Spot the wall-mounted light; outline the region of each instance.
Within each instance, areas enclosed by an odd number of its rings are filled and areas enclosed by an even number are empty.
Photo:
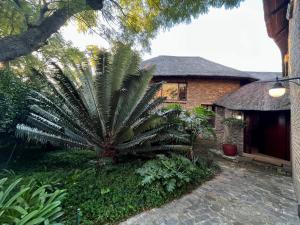
[[[269,94],[271,97],[275,97],[276,98],[281,97],[286,93],[286,89],[282,84],[281,82],[277,82],[271,87],[273,88],[269,89]]]
[[[232,114],[232,117],[239,120],[243,120],[243,114],[242,113],[238,111],[234,111]]]
[[[300,83],[295,82],[292,80],[300,80],[300,77],[284,78],[280,79],[277,77],[275,81],[268,81],[271,82],[275,82],[275,83],[269,91],[268,91],[270,96],[276,98],[281,97],[286,93],[286,89],[283,85],[282,82],[290,82],[295,84],[299,86],[300,86]]]
[[[240,115],[236,115],[235,118],[239,120],[242,120],[244,118]]]

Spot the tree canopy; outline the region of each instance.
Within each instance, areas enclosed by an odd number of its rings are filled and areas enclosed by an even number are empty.
[[[77,22],[79,31],[86,32],[93,31],[109,40],[117,41],[125,41],[129,43],[136,43],[144,46],[149,46],[149,42],[161,28],[164,29],[169,28],[181,22],[189,22],[193,18],[203,13],[207,13],[210,7],[223,7],[228,8],[237,7],[242,0],[135,0],[0,0],[0,62],[8,61],[21,56],[27,55],[43,46],[48,44],[48,39],[70,20],[74,20]]]

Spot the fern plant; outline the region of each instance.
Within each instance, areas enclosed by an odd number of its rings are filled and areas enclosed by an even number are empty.
[[[153,151],[158,150],[186,150],[190,148],[187,136],[183,133],[177,131],[172,124],[168,123],[168,118],[174,114],[176,110],[170,110],[162,112],[155,110],[163,102],[163,98],[154,98],[155,94],[161,87],[162,83],[154,83],[149,86],[153,68],[139,70],[140,60],[138,54],[132,51],[126,45],[119,45],[114,49],[113,54],[106,52],[101,52],[98,59],[95,73],[93,73],[87,64],[78,66],[77,75],[81,82],[73,82],[57,65],[53,65],[55,69],[51,75],[40,74],[41,77],[46,77],[49,84],[53,90],[54,100],[38,92],[32,92],[29,99],[32,103],[30,107],[31,112],[27,119],[26,123],[17,125],[17,136],[45,143],[51,143],[55,145],[63,145],[74,147],[93,149],[101,156],[110,156],[114,158],[122,154]]]
[[[185,184],[192,182],[193,178],[193,175],[197,169],[196,165],[191,161],[183,156],[177,155],[173,155],[170,157],[163,155],[158,155],[157,159],[146,162],[142,167],[136,170],[136,173],[142,177],[142,183],[141,181],[142,186],[156,184],[162,185],[163,188],[168,192],[172,192]]]
[[[57,190],[50,193],[47,191],[48,185],[37,187],[34,181],[32,181],[28,184],[20,186],[21,178],[15,181],[9,185],[5,185],[7,181],[7,177],[0,180],[0,223],[3,225],[12,225],[10,224],[23,225],[28,224],[35,225],[41,224],[48,225],[58,225],[62,223],[58,223],[61,218],[63,214],[61,206],[61,202],[64,198],[66,194],[64,190]]]

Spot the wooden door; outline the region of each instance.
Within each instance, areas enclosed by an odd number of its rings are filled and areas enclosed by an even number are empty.
[[[290,134],[289,136],[290,125],[289,116],[284,111],[279,113],[270,113],[263,116],[264,121],[263,124],[264,125],[263,130],[263,135],[264,137],[262,141],[262,153],[278,158],[284,159],[286,160],[290,160]]]
[[[260,125],[259,127],[260,121],[259,113],[250,111],[249,112],[245,112],[244,115],[246,126],[244,130],[244,152],[247,153],[257,153],[258,151],[260,139]]]
[[[245,116],[246,126],[244,136],[244,152],[253,154],[258,153],[267,155],[286,160],[290,160],[290,111],[270,112],[263,112],[251,111],[249,112],[245,112]]]

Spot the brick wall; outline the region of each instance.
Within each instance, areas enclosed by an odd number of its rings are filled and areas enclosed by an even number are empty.
[[[228,93],[238,90],[240,87],[240,81],[238,80],[211,79],[207,78],[203,79],[189,79],[181,78],[183,79],[173,78],[163,78],[161,79],[155,78],[155,82],[162,80],[168,82],[187,82],[187,101],[172,101],[168,103],[179,103],[189,110],[201,104],[211,105],[219,98],[223,96]]]
[[[202,104],[212,104],[218,99],[228,93],[230,93],[239,89],[240,87],[240,81],[228,80],[216,80],[210,79],[212,80],[206,79],[208,80],[200,79],[196,79],[192,80],[188,80],[187,89],[188,89],[187,94],[187,108],[192,108],[199,105],[199,103]]]
[[[300,87],[296,85],[291,83],[290,85],[291,93],[290,92],[291,100],[291,147],[292,153],[293,175],[295,188],[298,202],[300,202]],[[293,15],[289,22],[289,44],[290,64],[289,66],[290,76],[300,76],[300,0],[294,0],[294,4]]]

